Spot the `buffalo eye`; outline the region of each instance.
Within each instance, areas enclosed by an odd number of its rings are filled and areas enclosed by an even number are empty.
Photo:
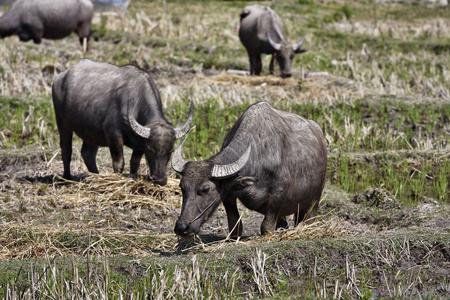
[[[210,192],[211,188],[211,186],[209,185],[206,185],[202,186],[198,189],[197,194],[200,195],[208,194]]]

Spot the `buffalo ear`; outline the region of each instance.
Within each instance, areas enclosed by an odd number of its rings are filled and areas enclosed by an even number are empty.
[[[298,54],[303,53],[309,51],[306,49],[302,49],[300,48],[296,50],[295,53]]]
[[[236,187],[244,188],[252,185],[259,180],[255,179],[257,178],[251,177],[239,177],[235,179],[233,183]]]

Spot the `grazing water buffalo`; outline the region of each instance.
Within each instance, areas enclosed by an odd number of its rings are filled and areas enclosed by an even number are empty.
[[[162,105],[159,93],[149,74],[134,66],[129,65],[120,67],[110,64],[83,59],[78,63],[57,76],[52,87],[53,101],[60,138],[64,168],[64,178],[71,178],[70,165],[72,150],[72,137],[74,131],[83,141],[81,154],[89,172],[98,173],[96,162],[96,155],[99,146],[109,146],[112,158],[114,172],[122,172],[124,168],[123,149],[124,144],[133,150],[130,162],[130,174],[136,174],[139,168],[140,161],[144,153],[150,172],[149,177],[156,183],[164,186],[167,182],[166,166],[173,150],[174,140],[183,137],[189,130],[193,116],[193,106],[192,101],[188,119],[182,127],[174,128],[168,124],[162,111]]]
[[[239,36],[241,41],[248,53],[250,64],[250,75],[260,75],[262,67],[261,58],[261,54],[272,54],[271,62],[269,67],[270,73],[273,73],[274,67],[274,59],[275,57],[279,65],[282,77],[291,77],[291,68],[294,54],[308,51],[301,48],[305,37],[304,35],[299,43],[292,45],[286,41],[283,35],[284,29],[281,19],[271,8],[258,5],[252,5],[244,8],[240,16],[241,18],[239,32]]]
[[[172,157],[172,166],[175,171],[183,175],[180,185],[182,190],[183,198],[181,214],[175,225],[175,233],[182,236],[189,236],[198,233],[202,224],[210,217],[222,201],[226,210],[231,236],[236,237],[242,235],[242,228],[237,207],[237,197],[248,208],[265,215],[261,228],[261,234],[265,234],[278,228],[287,226],[285,216],[295,214],[294,220],[296,225],[301,221],[315,216],[319,205],[319,201],[324,187],[327,161],[327,152],[322,131],[316,123],[294,114],[276,109],[266,102],[262,102],[250,106],[239,119],[226,136],[220,152],[209,159],[189,162],[183,160],[181,156],[182,147],[186,137],[177,147]]]
[[[84,51],[87,49],[87,44],[89,40],[91,29],[91,21],[93,14],[93,4],[88,0],[17,0],[5,14],[0,19],[0,34],[1,38],[17,34],[21,41],[28,41],[32,39],[36,44],[40,43],[42,38],[49,39],[60,39],[70,35],[73,31],[78,35]]]

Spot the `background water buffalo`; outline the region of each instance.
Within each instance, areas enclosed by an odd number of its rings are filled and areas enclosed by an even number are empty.
[[[85,52],[87,48],[91,30],[91,22],[93,14],[93,4],[88,0],[16,0],[9,10],[0,18],[0,35],[2,38],[17,34],[22,42],[32,40],[39,45],[42,38],[49,39],[60,39],[69,36],[73,31],[77,34]]]
[[[294,114],[276,109],[266,102],[260,102],[249,107],[239,119],[227,135],[219,153],[208,160],[187,162],[181,158],[181,151],[185,138],[177,148],[172,158],[173,169],[183,175],[180,185],[183,193],[182,213],[176,223],[175,232],[180,235],[187,236],[198,233],[202,224],[210,217],[219,204],[223,202],[227,214],[229,229],[233,236],[241,236],[242,228],[236,203],[238,197],[247,208],[266,215],[260,227],[262,235],[281,226],[286,226],[285,216],[295,214],[295,224],[316,215],[325,181],[327,158],[327,152],[322,131],[316,123]]]
[[[250,64],[250,74],[255,75],[260,75],[262,67],[261,58],[261,54],[272,54],[271,62],[269,67],[270,73],[273,73],[274,67],[274,59],[275,57],[279,65],[282,77],[290,77],[293,58],[295,53],[301,53],[307,51],[301,48],[305,37],[302,38],[301,41],[293,45],[286,41],[283,35],[284,29],[281,19],[271,8],[258,5],[252,5],[244,8],[240,16],[241,18],[239,32],[239,37],[242,43],[245,47],[248,53]]]
[[[182,137],[189,129],[193,116],[193,106],[192,102],[188,119],[184,125],[179,128],[173,128],[166,120],[162,111],[162,106],[159,93],[149,74],[138,68],[130,65],[119,67],[111,64],[92,61],[85,59],[56,77],[52,87],[53,101],[60,138],[64,168],[64,178],[71,178],[70,165],[72,149],[72,137],[74,131],[83,141],[81,152],[84,161],[89,171],[97,174],[96,155],[99,146],[109,146],[113,162],[113,168],[115,172],[122,172],[124,168],[123,147],[125,145],[133,149],[130,165],[130,174],[137,174],[141,158],[145,154],[146,160],[151,173],[150,177],[156,184],[165,185],[167,181],[166,166],[173,150],[174,140]]]

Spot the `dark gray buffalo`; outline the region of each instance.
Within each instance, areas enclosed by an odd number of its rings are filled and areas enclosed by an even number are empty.
[[[130,174],[136,174],[139,168],[140,161],[144,153],[150,172],[149,177],[156,183],[164,186],[167,182],[166,166],[173,150],[174,141],[185,135],[189,130],[193,116],[193,106],[192,101],[188,120],[180,128],[174,128],[167,123],[162,111],[162,105],[159,93],[149,74],[138,68],[130,65],[120,67],[110,64],[83,59],[78,63],[57,76],[52,87],[53,101],[60,138],[64,168],[64,178],[71,178],[70,165],[72,150],[72,137],[74,131],[83,141],[81,154],[89,172],[97,173],[96,156],[99,146],[109,146],[112,158],[114,172],[122,172],[124,168],[123,149],[124,144],[133,150],[130,162]]]
[[[298,43],[293,45],[286,41],[283,35],[284,29],[281,19],[271,8],[258,5],[251,5],[244,8],[240,16],[241,18],[239,32],[239,36],[241,41],[248,53],[250,64],[250,75],[260,75],[262,69],[261,54],[272,54],[269,70],[272,75],[274,68],[274,59],[275,57],[279,65],[282,77],[291,77],[291,70],[294,54],[308,51],[301,49],[305,36]]]
[[[16,0],[9,10],[0,18],[0,34],[1,38],[7,37],[13,35],[18,35],[21,41],[26,41],[33,40],[36,44],[40,43],[42,38],[49,39],[60,39],[69,36],[73,31],[77,34],[84,50],[86,50],[91,31],[91,22],[93,14],[93,5],[91,1],[87,0]]]
[[[239,119],[226,136],[220,152],[209,159],[201,161],[184,161],[181,156],[182,147],[186,137],[177,147],[172,157],[172,168],[183,176],[180,184],[183,196],[182,209],[181,214],[175,225],[175,233],[182,236],[189,236],[198,233],[202,224],[210,217],[222,201],[226,210],[229,228],[232,238],[242,235],[242,228],[237,207],[237,197],[248,208],[265,215],[261,228],[261,234],[265,234],[278,228],[288,226],[284,217],[293,214],[296,226],[300,221],[315,217],[325,181],[327,158],[327,152],[322,131],[316,123],[294,114],[276,109],[266,102],[262,102],[250,106]]]

